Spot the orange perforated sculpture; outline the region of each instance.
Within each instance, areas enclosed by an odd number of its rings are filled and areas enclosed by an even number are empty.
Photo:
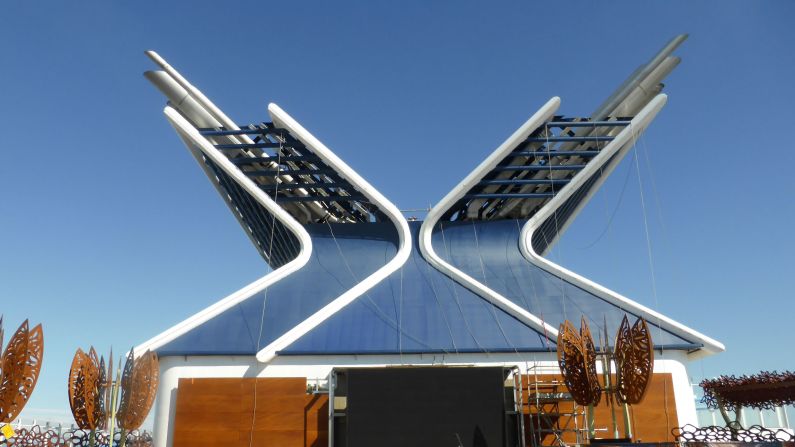
[[[641,318],[637,319],[631,329],[628,320],[625,315],[616,337],[614,358],[617,372],[616,397],[619,403],[638,404],[643,400],[651,380],[653,365],[653,347],[650,332],[645,320]]]
[[[0,424],[12,422],[19,414],[29,399],[36,385],[42,364],[43,354],[43,331],[41,325],[37,325],[31,329],[26,319],[11,337],[7,346],[0,359]],[[2,319],[0,316],[0,349],[3,339]]]

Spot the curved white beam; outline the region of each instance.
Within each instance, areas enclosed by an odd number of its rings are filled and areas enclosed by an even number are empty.
[[[153,338],[134,348],[136,352],[144,352],[148,349],[154,350],[161,347],[225,311],[262,291],[271,285],[303,267],[310,258],[312,250],[312,241],[306,229],[271,198],[201,135],[181,114],[168,105],[164,110],[165,115],[189,147],[194,146],[224,171],[262,206],[270,212],[296,236],[300,244],[300,249],[296,258],[243,288],[208,307]]]
[[[397,252],[389,262],[281,336],[257,353],[257,361],[268,362],[274,358],[278,351],[285,348],[316,327],[400,268],[408,260],[411,250],[411,235],[408,223],[396,206],[389,201],[380,193],[295,120],[275,104],[271,103],[267,108],[275,125],[287,130],[307,147],[327,165],[336,171],[338,175],[348,181],[383,212],[395,226],[399,239]]]
[[[199,126],[212,127],[222,126],[230,130],[240,130],[236,123],[232,120],[217,106],[155,51],[149,50],[144,53],[164,71],[160,72],[147,72],[143,75],[166,96],[175,108],[181,112]],[[300,210],[307,215],[307,219],[311,220],[310,215],[319,218],[324,216],[332,221],[337,221],[335,216],[331,216],[316,202],[299,202],[286,205],[289,209]],[[234,143],[254,144],[254,142],[249,135],[242,134],[220,137]],[[301,187],[293,191],[299,195],[305,196],[309,193]],[[287,182],[292,182],[292,176],[285,174],[280,176]],[[257,154],[262,157],[268,157],[267,153]],[[270,163],[271,168],[277,167]]]
[[[461,198],[490,171],[533,132],[551,118],[560,106],[560,97],[553,97],[533,115],[474,170],[455,187],[436,205],[429,212],[419,231],[419,247],[424,258],[438,270],[529,326],[542,333],[545,333],[557,340],[558,330],[545,322],[540,318],[458,269],[440,257],[435,251],[432,244],[432,232],[442,215]]]
[[[603,299],[608,302],[629,310],[643,317],[652,323],[658,323],[665,329],[678,336],[703,343],[706,352],[715,353],[726,350],[722,344],[657,312],[562,267],[537,254],[532,245],[532,237],[535,230],[561,206],[585,182],[601,168],[605,168],[602,177],[592,190],[591,194],[618,164],[605,165],[614,155],[624,153],[630,150],[636,140],[666,103],[667,95],[660,94],[650,101],[614,139],[582,170],[524,225],[521,232],[519,245],[522,253],[530,262],[542,269]]]

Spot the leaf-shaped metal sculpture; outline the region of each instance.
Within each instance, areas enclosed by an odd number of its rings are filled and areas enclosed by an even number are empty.
[[[104,358],[98,358],[95,348],[91,347],[88,354],[78,348],[71,365],[68,383],[69,401],[73,416],[79,428],[86,430],[94,430],[104,428],[107,415],[104,400],[106,382],[104,366]]]
[[[587,356],[581,336],[569,321],[565,320],[559,330],[557,353],[559,366],[565,383],[570,393],[577,404],[584,405],[596,404],[600,397],[593,395],[593,388],[589,376],[586,360]]]
[[[41,325],[37,325],[33,329],[29,329],[29,323],[26,319],[12,336],[2,356],[0,370],[3,374],[0,378],[0,423],[8,423],[14,420],[30,398],[38,379],[43,357],[43,333]]]
[[[584,366],[590,392],[590,400],[592,405],[598,405],[601,398],[602,389],[599,383],[596,367],[596,351],[592,335],[584,317],[581,318],[580,336],[583,349]]]
[[[632,327],[630,328],[627,316],[624,316],[616,337],[615,350],[615,359],[618,371],[616,397],[620,403],[635,404],[642,402],[650,383],[653,370],[653,346],[650,332],[646,322],[643,318],[638,318]]]
[[[108,380],[108,371],[106,368],[104,356],[101,356],[99,363],[99,374],[97,384],[97,389],[96,410],[98,414],[96,424],[98,429],[105,429],[107,424],[107,409],[108,401],[106,397],[107,396]]]
[[[135,361],[134,350],[130,348],[124,367],[121,378],[119,402],[117,412],[117,420],[120,420],[126,414],[130,401],[132,389],[132,377]]]
[[[123,429],[129,432],[141,426],[149,412],[154,401],[159,381],[159,365],[157,356],[154,352],[146,351],[140,358],[135,359],[132,349],[126,362],[121,383],[121,395],[118,413],[118,425]]]
[[[70,407],[75,421],[79,428],[86,430],[92,430],[96,429],[95,411],[96,393],[96,383],[99,376],[99,365],[92,360],[96,359],[96,352],[91,347],[90,354],[86,354],[83,350],[78,348],[73,358],[68,379],[68,390]]]

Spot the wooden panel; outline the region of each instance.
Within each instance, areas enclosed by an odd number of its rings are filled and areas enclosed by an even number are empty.
[[[653,374],[649,389],[644,399],[641,403],[631,407],[631,418],[634,428],[634,440],[647,442],[666,441],[676,441],[671,434],[671,429],[678,426],[678,418],[676,410],[672,377],[670,373],[664,374]]]
[[[209,379],[180,379],[176,402],[176,414],[174,424],[174,447],[215,447],[219,445],[247,447],[251,444],[264,447],[319,446],[327,444],[327,430],[328,399],[326,395],[306,395],[306,380],[302,378],[261,378],[229,379],[213,378]]]
[[[633,441],[653,442],[674,441],[670,432],[678,423],[671,374],[658,373],[653,375],[649,389],[642,403],[630,407],[630,415],[633,426]],[[596,438],[612,438],[613,434],[611,410],[603,394],[600,404],[595,409]],[[525,387],[533,388],[533,382],[558,383],[558,386],[548,385],[544,388],[539,387],[539,392],[566,392],[561,375],[539,375],[537,376],[523,376],[523,383]],[[557,422],[561,427],[575,428],[575,420],[566,414],[573,411],[573,402],[560,402],[557,409],[548,404],[544,410],[548,412],[556,411],[561,414]],[[529,441],[530,437],[530,424],[540,424],[544,428],[548,420],[540,420],[532,414],[534,410],[529,406],[525,406],[525,423]],[[619,429],[619,435],[623,437],[623,409],[616,405],[615,411]],[[574,432],[564,433],[563,440],[572,445],[575,441]],[[547,433],[542,440],[543,445],[551,445],[554,437]],[[581,418],[577,423],[581,428],[584,423]],[[555,422],[556,415],[549,418]],[[526,390],[525,399],[528,395]]]

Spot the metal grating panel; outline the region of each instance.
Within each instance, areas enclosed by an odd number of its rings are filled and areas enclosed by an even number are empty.
[[[557,116],[540,127],[521,143],[494,168],[490,171],[453,206],[446,212],[442,219],[450,221],[477,220],[496,220],[522,218],[529,218],[558,193],[575,176],[631,121],[626,117],[593,122],[587,118],[566,118]]]
[[[214,147],[222,152],[245,174],[275,201],[279,203],[301,223],[320,223],[326,221],[344,223],[383,221],[383,216],[374,205],[349,182],[338,174],[308,147],[284,129],[275,128],[273,123],[261,123],[254,125],[242,125],[240,130],[216,129],[199,129],[203,136],[211,140],[222,137],[223,144],[214,143]],[[300,205],[305,203],[311,203],[325,211],[319,218],[309,218]],[[247,134],[254,143],[230,143],[230,138]]]
[[[206,157],[202,157],[203,161],[215,175],[219,186],[225,191],[234,207],[240,221],[255,243],[258,251],[265,261],[274,269],[280,267],[295,258],[300,250],[300,243],[294,234],[261,205],[254,200],[242,187],[211,160]]]

